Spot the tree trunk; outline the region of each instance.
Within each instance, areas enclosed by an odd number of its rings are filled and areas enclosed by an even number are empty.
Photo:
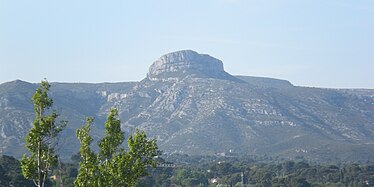
[[[42,175],[41,162],[41,143],[39,139],[38,146],[38,159],[37,157],[38,161],[37,159],[38,167],[38,176],[39,180],[38,183],[38,187],[42,187],[42,177],[43,179]]]

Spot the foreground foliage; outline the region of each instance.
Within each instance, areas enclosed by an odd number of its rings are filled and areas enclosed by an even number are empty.
[[[118,118],[118,111],[112,108],[105,124],[105,135],[98,143],[100,150],[98,154],[96,154],[91,150],[90,146],[93,140],[90,135],[91,123],[93,122],[93,118],[88,118],[85,126],[77,130],[77,136],[81,144],[80,152],[81,160],[79,164],[78,174],[77,178],[74,182],[74,186],[82,187],[107,186],[135,186],[137,179],[147,175],[146,168],[148,166],[155,166],[156,162],[153,158],[159,154],[158,148],[154,139],[148,140],[144,131],[141,132],[136,130],[134,134],[129,136],[127,142],[128,150],[121,146],[125,139],[124,134],[121,130],[120,125],[120,121]]]
[[[205,160],[203,156],[191,163],[184,158],[177,158],[181,162],[174,167],[167,167],[147,168],[150,175],[137,179],[135,186],[144,187],[158,186],[159,187],[167,187],[173,184],[179,186],[242,186],[242,181],[241,174],[243,171],[245,185],[261,187],[274,186],[298,187],[303,186],[323,187],[327,186],[334,187],[342,187],[349,186],[355,187],[374,186],[374,165],[343,164],[343,166],[310,164],[303,162],[286,161],[278,163],[270,162],[266,162],[244,158],[216,158]],[[13,185],[19,187],[32,185],[32,181],[26,179],[22,176],[19,162],[12,157],[6,156],[0,157],[0,187]],[[56,186],[73,187],[73,181],[77,176],[77,164],[63,164],[53,170],[57,177],[52,183],[47,184],[46,186]],[[159,163],[169,163],[160,159]],[[217,179],[217,183],[212,183],[212,179]]]

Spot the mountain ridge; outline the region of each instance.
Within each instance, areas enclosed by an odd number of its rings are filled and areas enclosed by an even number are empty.
[[[65,159],[78,151],[79,145],[75,137],[75,129],[83,125],[86,115],[95,117],[93,132],[96,139],[104,134],[102,125],[109,110],[113,107],[118,108],[123,130],[128,134],[136,128],[146,131],[149,136],[156,138],[161,149],[168,154],[178,153],[183,154],[215,154],[233,152],[239,154],[264,154],[291,158],[296,156],[319,161],[330,159],[357,161],[373,160],[374,150],[370,144],[374,142],[374,90],[352,89],[345,90],[313,88],[294,86],[290,81],[268,78],[244,76],[233,76],[225,72],[218,59],[202,55],[205,62],[211,60],[214,67],[203,69],[198,65],[201,55],[191,51],[184,51],[180,54],[160,57],[168,60],[153,62],[146,78],[138,82],[108,83],[51,83],[51,96],[54,100],[55,107],[63,117],[69,120],[69,125],[64,134],[66,147],[60,150]],[[19,157],[25,151],[21,149],[24,135],[30,126],[33,118],[32,105],[29,101],[38,84],[28,84],[16,81],[0,84],[0,154],[9,154]],[[164,66],[163,63],[177,63],[177,67],[172,65]],[[14,85],[24,85],[28,86],[10,89]],[[155,62],[160,63],[155,69]],[[347,153],[345,150],[355,150]]]

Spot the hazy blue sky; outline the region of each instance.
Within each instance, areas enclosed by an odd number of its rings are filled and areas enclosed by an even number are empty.
[[[0,83],[17,79],[33,82],[38,82],[45,77],[52,82],[112,82],[137,81],[144,78],[151,63],[165,53],[183,49],[190,49],[213,56],[222,60],[227,71],[232,74],[272,77],[286,79],[297,85],[323,87],[335,87],[339,88],[352,87],[374,88],[374,0],[368,0],[234,0],[153,0],[146,1],[138,0],[131,1],[117,0],[0,0]]]

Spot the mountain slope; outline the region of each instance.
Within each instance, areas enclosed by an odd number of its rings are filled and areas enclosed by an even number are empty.
[[[127,83],[78,84],[70,83],[53,83],[51,95],[55,101],[55,107],[69,123],[69,127],[65,133],[65,147],[60,151],[66,158],[78,150],[78,144],[75,138],[75,129],[84,123],[85,116],[93,116],[97,119],[94,128],[95,137],[100,137],[103,132],[102,124],[111,107],[118,107],[124,131],[129,132],[136,128],[145,130],[149,136],[157,138],[159,146],[166,153],[212,154],[233,152],[239,154],[265,154],[286,157],[301,156],[315,160],[337,159],[355,161],[364,161],[373,159],[374,151],[372,144],[374,140],[374,90],[342,90],[298,87],[285,80],[243,76],[233,76],[225,72],[221,61],[208,55],[202,55],[189,50],[165,54],[152,64],[146,78],[139,82]],[[0,147],[1,153],[19,156],[22,151],[19,147],[22,143],[22,138],[30,126],[33,115],[32,106],[29,100],[37,85],[16,81],[0,85]]]

